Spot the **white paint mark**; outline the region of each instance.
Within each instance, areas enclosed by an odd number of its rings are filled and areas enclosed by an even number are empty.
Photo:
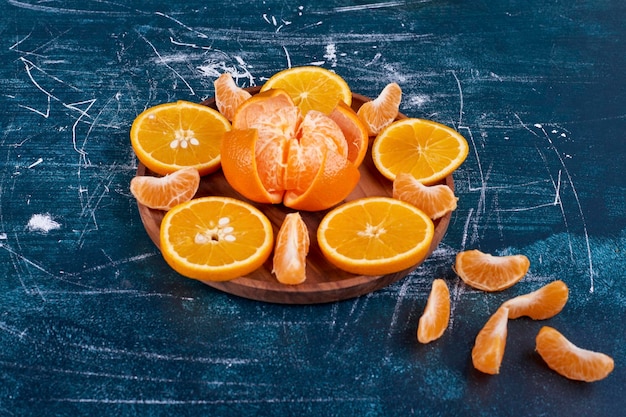
[[[0,233],[0,240],[7,240],[8,238],[7,234],[5,233]]]
[[[331,67],[336,67],[337,65],[337,54],[336,45],[333,43],[331,43],[327,45],[325,49],[326,51],[324,55],[324,58],[330,63]]]
[[[34,162],[30,165],[28,167],[29,169],[34,167],[42,163],[43,162],[43,158],[39,157],[41,158],[39,158]]]
[[[30,231],[37,231],[47,233],[52,230],[58,229],[62,226],[59,223],[53,220],[50,214],[47,213],[43,214],[36,214],[32,216],[27,225],[27,226]]]

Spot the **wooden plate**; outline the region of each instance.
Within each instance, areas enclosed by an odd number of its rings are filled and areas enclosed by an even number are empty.
[[[262,267],[247,276],[224,282],[202,281],[207,285],[225,292],[250,299],[268,302],[288,304],[309,304],[333,302],[360,296],[375,291],[399,280],[419,266],[419,264],[401,272],[380,276],[364,276],[352,274],[338,269],[326,261],[317,244],[316,235],[317,226],[327,211],[320,212],[300,212],[309,229],[311,241],[310,250],[307,259],[307,279],[303,284],[292,286],[279,283],[272,274],[272,260],[271,256]],[[271,205],[254,203],[234,191],[227,182],[221,170],[202,178],[196,197],[215,195],[234,197],[250,203],[265,213],[274,226],[274,231],[277,232],[285,215],[293,210],[281,205]],[[361,178],[359,183],[345,201],[367,196],[392,196],[392,183],[378,172],[369,153],[360,168]],[[165,212],[138,204],[139,213],[145,228],[152,241],[159,247],[159,228]],[[428,256],[435,250],[445,234],[451,218],[451,213],[435,221],[435,232]],[[369,98],[354,93],[352,106],[356,111]],[[140,163],[137,170],[137,175],[156,175]],[[454,189],[453,179],[451,175],[441,182]],[[215,101],[210,99],[201,103],[215,109]],[[259,86],[247,89],[253,94],[258,93]],[[399,118],[407,117],[400,114]]]

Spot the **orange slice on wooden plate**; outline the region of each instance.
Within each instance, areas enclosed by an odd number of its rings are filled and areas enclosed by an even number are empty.
[[[201,176],[214,172],[220,167],[220,148],[223,134],[231,129],[230,122],[219,112],[204,105],[183,101],[158,105],[150,108],[141,113],[133,122],[130,133],[132,147],[140,162],[155,173],[165,175],[186,167],[193,167],[197,169]]]
[[[425,212],[430,218],[434,220],[444,216],[457,208],[457,203],[458,199],[451,188],[446,185],[441,184],[426,186],[416,179],[411,174],[405,173],[399,173],[393,182],[393,197],[411,204]]]
[[[249,91],[246,90],[237,86],[230,73],[223,73],[214,81],[215,97],[215,103],[219,112],[229,120],[232,120],[236,111],[242,103],[252,96]]]
[[[280,71],[269,78],[261,88],[262,92],[272,89],[281,89],[287,92],[304,114],[311,110],[315,110],[328,114],[342,101],[350,107],[352,100],[352,93],[346,81],[339,75],[322,67],[308,66],[299,66]]]
[[[371,101],[364,103],[357,112],[359,119],[363,122],[367,129],[369,136],[375,136],[394,121],[398,117],[402,95],[402,91],[400,87],[397,83],[390,83],[382,90],[378,97]]]
[[[466,139],[453,129],[433,121],[413,118],[406,118],[394,122],[379,133],[372,145],[372,155],[375,165],[384,176],[393,181],[400,172],[409,173],[426,186],[435,183],[449,175],[459,167],[466,159],[469,148]]]
[[[303,283],[306,279],[306,260],[309,249],[310,242],[308,229],[301,216],[298,212],[287,214],[277,234],[273,259],[273,272],[280,283],[291,285],[295,285]]]
[[[401,271],[417,264],[426,257],[434,234],[434,226],[432,220],[422,212],[411,205],[389,197],[369,197],[350,201],[339,206],[327,213],[320,223],[317,232],[317,238],[319,246],[326,258],[337,267],[356,274],[373,275],[381,275]]]
[[[274,244],[272,224],[263,213],[248,203],[233,198],[212,196],[199,198],[178,205],[166,213],[162,221],[160,229],[160,248],[164,258],[171,267],[182,275],[202,281],[223,281],[243,276],[259,268],[270,256]]]

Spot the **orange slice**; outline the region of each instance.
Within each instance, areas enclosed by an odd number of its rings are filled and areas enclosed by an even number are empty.
[[[393,197],[409,203],[415,206],[426,213],[433,220],[437,219],[456,209],[458,200],[451,188],[446,185],[441,184],[428,186],[424,185],[410,174],[406,173],[399,173],[393,182]]]
[[[139,203],[153,209],[164,210],[168,210],[181,203],[191,200],[199,188],[200,180],[200,176],[197,169],[190,167],[176,171],[163,177],[141,176],[134,177],[131,181],[130,186],[130,191]]]
[[[261,88],[262,92],[272,89],[281,89],[287,92],[304,114],[311,110],[316,110],[328,114],[335,108],[341,100],[349,106],[352,100],[352,93],[346,81],[340,76],[335,73],[321,67],[309,66],[301,66],[283,70],[273,75]]]
[[[527,257],[523,255],[495,256],[481,252],[478,250],[469,250],[457,254],[454,269],[458,276],[468,285],[474,288],[490,292],[503,290],[512,286],[521,280],[528,270],[530,263]]]
[[[263,213],[248,203],[233,198],[212,196],[195,199],[178,205],[166,213],[162,221],[160,232],[160,247],[164,258],[171,267],[182,275],[203,281],[224,281],[243,276],[259,268],[270,256],[274,243],[272,225]]]
[[[473,365],[479,371],[489,374],[498,374],[502,361],[506,345],[508,317],[508,309],[501,306],[489,319],[477,335],[471,356]]]
[[[450,295],[448,287],[446,283],[443,279],[435,279],[432,284],[431,291],[429,295],[425,309],[418,322],[417,337],[418,341],[422,343],[428,343],[441,337],[448,326],[450,315]]]
[[[397,120],[379,133],[372,145],[372,156],[375,164],[381,174],[393,181],[397,174],[402,172],[409,173],[415,178],[426,185],[433,184],[449,175],[463,163],[467,156],[469,148],[466,140],[458,132],[444,125],[431,121],[411,118]]]
[[[247,91],[237,86],[230,73],[223,73],[218,77],[214,83],[215,95],[215,101],[218,111],[229,120],[232,120],[237,109],[242,103],[251,97],[251,94]]]
[[[536,350],[550,368],[565,377],[574,380],[589,382],[594,382],[605,378],[614,370],[614,360],[609,356],[603,353],[588,350],[580,348],[572,343],[553,327],[544,326],[540,330],[536,337]]]
[[[350,201],[339,206],[327,213],[320,223],[317,232],[318,243],[323,254],[335,266],[351,273],[365,275],[384,275],[404,270],[414,266],[423,260],[427,254],[434,235],[434,225],[430,218],[410,204],[386,197],[368,197]]]
[[[353,163],[358,168],[364,159],[368,149],[369,141],[368,133],[366,128],[359,118],[354,110],[342,101],[338,105],[329,115],[329,116],[339,127],[343,133],[347,144],[348,150],[347,159]]]
[[[206,106],[184,101],[158,105],[150,108],[141,113],[133,122],[130,133],[132,147],[139,160],[149,169],[158,174],[165,175],[186,167],[193,167],[197,169],[201,176],[211,173],[218,169],[220,165],[220,147],[223,135],[226,131],[230,130],[230,122],[219,112]]]
[[[375,136],[394,121],[398,115],[402,96],[402,91],[400,86],[396,83],[390,83],[383,89],[377,98],[362,105],[357,112],[358,116],[367,128],[369,136]]]
[[[300,284],[306,280],[306,258],[308,253],[310,241],[307,227],[299,213],[296,212],[287,214],[277,234],[273,260],[273,272],[280,283],[291,285],[295,285]]]
[[[535,320],[543,320],[553,317],[561,311],[567,302],[569,293],[567,285],[561,279],[550,283],[533,292],[512,298],[506,301],[503,305],[509,309],[509,319],[515,319],[523,316],[527,316]]]

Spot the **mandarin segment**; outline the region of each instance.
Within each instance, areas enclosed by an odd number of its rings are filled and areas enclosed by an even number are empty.
[[[367,129],[359,118],[354,110],[343,102],[340,102],[329,115],[329,116],[339,127],[343,133],[347,143],[348,151],[347,157],[355,166],[359,167],[363,161],[367,153],[369,143],[369,139]]]
[[[421,262],[427,256],[434,234],[434,226],[430,218],[412,205],[387,197],[367,197],[344,203],[327,213],[319,224],[317,233],[318,243],[323,254],[330,263],[343,270],[359,275],[383,275],[405,270]]]
[[[152,171],[161,175],[165,175],[186,167],[194,167],[199,171],[201,176],[214,172],[220,167],[220,147],[224,133],[231,129],[230,122],[219,112],[204,105],[183,101],[178,101],[173,103],[166,103],[149,108],[143,112],[134,120],[130,132],[131,145],[140,162]]]
[[[481,372],[493,375],[499,373],[500,368],[505,350],[508,330],[507,328],[508,322],[508,308],[501,306],[489,319],[477,335],[471,355],[473,366]]]
[[[247,91],[237,86],[230,73],[223,73],[214,81],[215,97],[215,103],[218,110],[223,115],[229,120],[233,119],[235,112],[242,103],[251,97],[251,94]]]
[[[140,204],[153,209],[162,210],[167,211],[181,203],[191,200],[199,188],[200,180],[200,175],[196,168],[190,167],[181,169],[163,177],[143,176],[137,176],[132,179],[130,185],[130,191]]]
[[[541,328],[536,337],[536,350],[549,367],[553,370],[566,378],[579,381],[592,382],[606,378],[614,370],[614,359],[604,353],[583,349],[575,345],[571,342],[562,334],[554,328],[547,326]]]
[[[491,292],[503,290],[512,286],[521,280],[525,275],[529,269],[530,263],[527,257],[523,255],[496,256],[482,252],[478,250],[469,250],[457,253],[454,269],[456,273],[467,285],[480,290]]]
[[[441,337],[448,326],[450,315],[450,295],[448,287],[446,283],[443,279],[435,279],[432,284],[432,287],[423,313],[418,322],[417,338],[420,343],[428,343]]]
[[[401,87],[396,83],[389,83],[383,89],[377,98],[371,101],[364,103],[359,109],[357,113],[358,117],[365,124],[369,136],[375,136],[396,119],[399,113],[399,108],[401,103],[402,93]]]
[[[395,121],[378,134],[372,145],[372,154],[375,165],[382,175],[393,181],[398,173],[404,172],[410,174],[425,185],[430,185],[445,178],[457,169],[466,159],[469,149],[467,142],[460,134],[453,129],[433,121],[413,118],[407,118]]]
[[[286,215],[276,237],[276,240],[273,259],[273,268],[272,272],[276,275],[276,279],[281,283],[289,285],[297,285],[303,283],[306,279],[306,260],[309,249],[310,242],[308,229],[301,216],[297,211]]]
[[[243,276],[259,268],[270,256],[274,244],[272,225],[263,213],[248,203],[233,198],[212,196],[199,198],[178,205],[166,213],[162,221],[160,232],[160,246],[164,259],[172,268],[184,276],[202,281],[224,281]]]
[[[515,319],[526,315],[534,320],[544,320],[553,317],[561,311],[567,302],[569,293],[567,285],[561,279],[550,283],[533,292],[515,297],[506,301],[503,305],[509,309],[509,319]]]
[[[328,114],[335,108],[341,100],[349,106],[352,101],[352,93],[346,81],[339,75],[324,68],[311,66],[299,66],[280,71],[275,74],[262,86],[261,91],[264,92],[273,89],[281,89],[287,92],[304,114],[311,110],[315,110]]]
[[[433,220],[440,218],[457,208],[457,204],[458,198],[454,195],[454,191],[446,185],[442,184],[426,186],[414,178],[411,174],[405,173],[399,173],[393,182],[392,194],[394,198],[410,203],[423,211]]]

